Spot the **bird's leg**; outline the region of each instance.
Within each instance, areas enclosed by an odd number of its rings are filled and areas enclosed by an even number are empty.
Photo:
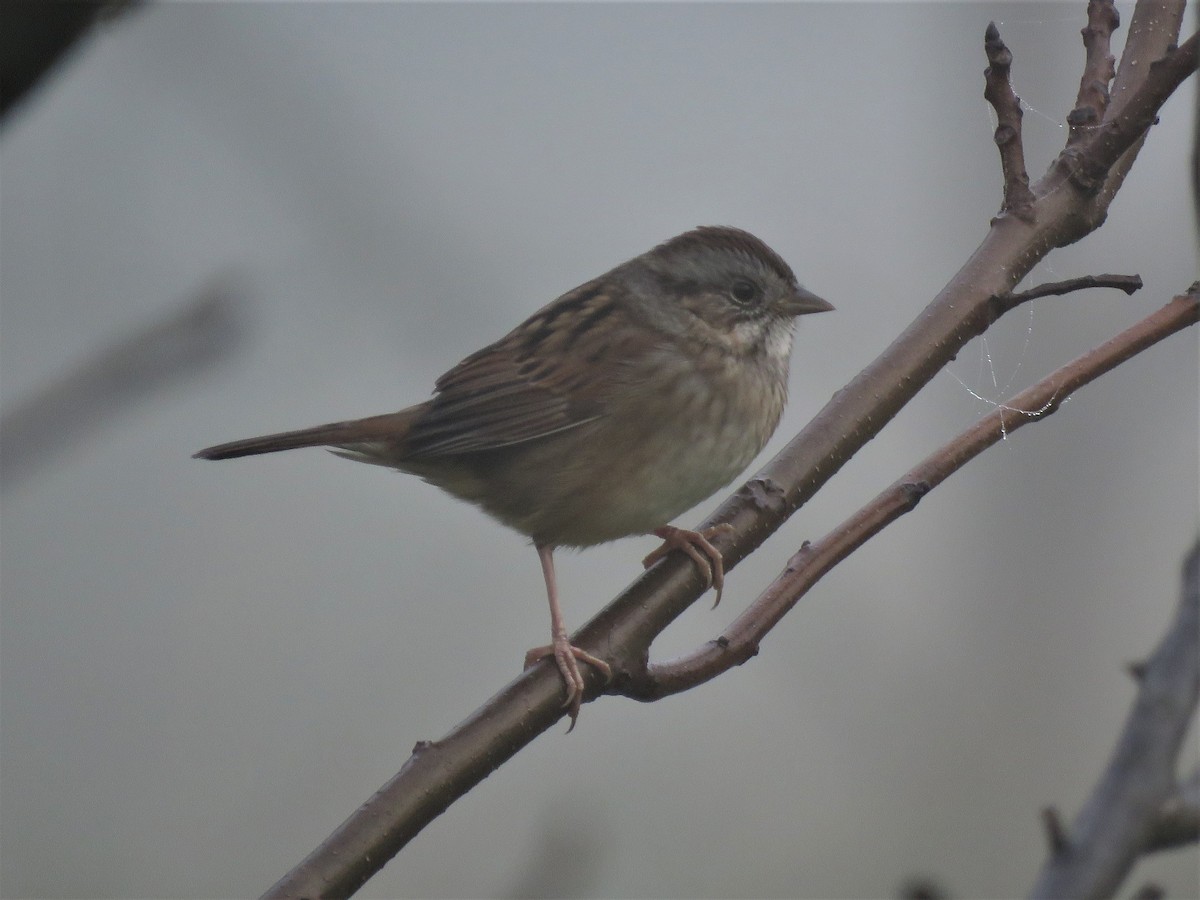
[[[525,669],[547,656],[554,656],[568,693],[562,707],[567,708],[571,721],[568,733],[574,728],[581,706],[585,684],[578,662],[585,662],[597,669],[609,682],[612,677],[611,667],[602,660],[571,644],[558,599],[553,557],[554,545],[540,545],[536,547],[541,562],[549,601],[551,617],[552,644],[532,649],[525,656]]]
[[[698,532],[669,525],[656,529],[653,533],[665,542],[643,560],[643,567],[648,568],[677,548],[689,556],[695,563],[709,587],[715,588],[716,592],[713,609],[720,603],[723,587],[723,560],[721,552],[710,542],[715,535],[734,531],[729,523],[721,523]]]

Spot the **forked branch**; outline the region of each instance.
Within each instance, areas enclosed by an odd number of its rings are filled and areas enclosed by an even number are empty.
[[[1147,75],[1128,102],[1099,126],[1079,145],[1080,151],[1074,154],[1071,147],[1059,157],[1073,184],[1087,192],[1095,192],[1105,184],[1110,171],[1119,158],[1138,142],[1154,122],[1162,104],[1186,77],[1194,73],[1200,60],[1200,35],[1194,33],[1188,40],[1149,65]]]

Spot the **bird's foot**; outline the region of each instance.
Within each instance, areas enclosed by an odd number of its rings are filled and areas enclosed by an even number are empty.
[[[583,662],[589,664],[604,676],[606,684],[612,680],[612,669],[606,662],[582,649],[571,644],[565,634],[556,636],[552,644],[532,649],[527,652],[524,665],[527,669],[545,657],[554,656],[568,694],[562,706],[567,709],[571,722],[568,733],[574,728],[581,706],[585,684],[578,662]]]
[[[652,532],[665,542],[643,560],[643,568],[648,568],[674,550],[681,550],[693,560],[707,583],[707,587],[715,588],[716,594],[713,609],[719,604],[722,595],[724,576],[722,553],[711,543],[711,539],[720,534],[732,532],[734,527],[727,523],[721,523],[698,532],[667,525]]]

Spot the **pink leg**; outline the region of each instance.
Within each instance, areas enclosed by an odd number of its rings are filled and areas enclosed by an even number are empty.
[[[723,588],[723,560],[721,552],[712,544],[710,539],[721,533],[733,531],[732,526],[724,522],[699,532],[667,525],[652,532],[665,542],[643,560],[643,567],[648,568],[674,550],[681,550],[694,561],[708,585],[717,591],[713,609],[719,604]]]
[[[578,662],[585,662],[597,669],[607,680],[611,680],[612,675],[610,666],[602,660],[571,644],[558,600],[553,558],[554,547],[550,545],[538,545],[537,550],[542,566],[549,600],[551,617],[552,644],[532,649],[526,654],[525,663],[526,669],[546,656],[554,656],[565,685],[567,694],[563,707],[567,708],[571,721],[568,733],[574,728],[581,706],[585,684]]]

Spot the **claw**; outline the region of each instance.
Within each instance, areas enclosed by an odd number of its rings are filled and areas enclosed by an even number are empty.
[[[562,641],[529,650],[525,658],[525,668],[527,669],[542,659],[553,656],[561,674],[567,694],[562,707],[567,710],[571,721],[567,734],[574,728],[581,706],[585,684],[582,672],[579,667],[579,662],[584,662],[596,669],[604,676],[606,684],[612,681],[611,667],[604,661],[582,649],[570,644],[564,634]]]
[[[734,531],[729,523],[721,523],[699,532],[667,525],[652,532],[665,542],[644,558],[643,567],[648,568],[674,550],[680,550],[690,557],[699,569],[707,587],[715,588],[716,592],[713,609],[719,604],[723,590],[724,574],[722,553],[712,544],[710,539],[720,534]]]

